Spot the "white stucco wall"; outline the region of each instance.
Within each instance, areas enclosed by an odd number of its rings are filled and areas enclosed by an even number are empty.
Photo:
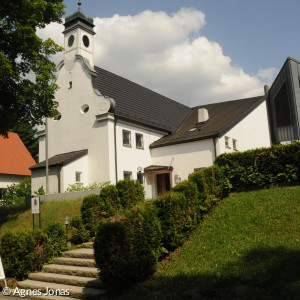
[[[0,188],[8,188],[6,187],[13,184],[17,184],[25,178],[28,176],[13,175],[7,174],[0,174]]]
[[[267,114],[266,101],[264,101],[254,110],[234,127],[222,136],[219,140],[217,144],[217,155],[224,153],[228,153],[236,151],[233,148],[233,139],[237,140],[237,151],[242,151],[262,147],[271,147],[269,128]],[[230,149],[225,147],[225,137],[229,137],[229,141]]]
[[[66,165],[62,168],[62,180],[61,184],[62,186],[61,193],[66,192],[70,184],[75,184],[76,182],[76,172],[81,172],[81,184],[86,187],[89,183],[88,176],[88,155],[84,155],[86,156],[81,157],[70,163]]]
[[[42,185],[46,193],[46,185],[45,168],[41,169],[32,170],[31,183],[31,190],[32,196]],[[49,193],[52,194],[58,193],[59,189],[59,167],[55,166],[53,167],[49,167]]]
[[[193,142],[174,145],[163,147],[155,148],[151,150],[152,158],[152,164],[154,165],[173,166],[172,179],[173,187],[175,184],[175,177],[176,175],[180,177],[182,181],[188,178],[188,175],[193,172],[195,168],[199,168],[206,167],[212,165],[215,158],[214,149],[214,144],[213,139],[202,140]]]
[[[49,144],[49,157],[59,154],[80,150],[88,149],[88,171],[89,169],[88,183],[109,181],[114,174],[109,174],[112,170],[109,165],[108,157],[110,152],[115,152],[108,148],[112,145],[108,142],[109,130],[114,122],[110,120],[97,121],[95,117],[110,108],[106,106],[109,101],[102,96],[98,96],[93,89],[90,75],[81,59],[76,59],[74,62],[70,61],[64,64],[59,71],[56,82],[60,87],[56,94],[56,100],[59,104],[58,109],[61,114],[61,120],[48,120]],[[40,139],[40,161],[45,160],[45,156],[44,135]],[[82,106],[89,105],[89,110],[85,113],[82,112]],[[69,85],[69,81],[72,81],[72,89]]]
[[[162,134],[127,124],[122,123],[118,122],[116,128],[117,152],[117,160],[118,176],[118,180],[124,180],[124,171],[128,171],[132,172],[132,179],[137,179],[138,167],[142,167],[142,169],[149,166],[153,164],[150,151],[149,146],[153,142],[163,136]],[[131,132],[131,147],[123,146],[123,129]],[[136,148],[136,133],[143,134],[144,149],[140,149]],[[144,186],[147,198],[152,198],[152,182],[148,182],[145,180]]]

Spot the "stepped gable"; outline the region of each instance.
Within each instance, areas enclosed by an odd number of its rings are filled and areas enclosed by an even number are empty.
[[[98,89],[103,95],[108,96],[114,99],[116,103],[115,111],[115,116],[124,119],[170,132],[174,132],[188,115],[192,109],[184,105],[159,94],[151,90],[133,82],[103,69],[95,66],[97,77],[93,79],[94,88]]]

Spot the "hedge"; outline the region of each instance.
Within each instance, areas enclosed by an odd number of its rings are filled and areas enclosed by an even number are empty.
[[[101,190],[100,195],[91,195],[87,196],[83,199],[83,203],[81,207],[81,218],[85,228],[89,233],[90,237],[94,236],[97,227],[100,222],[112,216],[122,212],[122,210],[130,208],[137,204],[145,201],[144,190],[143,186],[137,181],[130,180],[126,179],[126,180],[119,181],[116,185],[107,185]]]
[[[224,174],[224,178],[227,178],[231,183],[233,190],[240,190],[255,189],[267,187],[274,185],[290,185],[299,184],[300,180],[300,142],[296,142],[288,145],[275,145],[269,148],[262,148],[240,152],[231,153],[227,154],[223,154],[216,158],[215,162],[221,169]]]
[[[28,274],[32,272],[41,270],[43,264],[49,260],[49,255],[50,249],[48,243],[48,238],[46,234],[39,230],[34,231],[30,230],[20,230],[18,231],[9,231],[4,234],[1,239],[0,248],[0,255],[3,261],[5,272],[7,277],[12,277],[20,280],[25,278]]]
[[[112,218],[107,223],[101,223],[98,228],[94,243],[95,257],[97,265],[101,271],[101,278],[106,286],[121,289],[129,287],[133,284],[148,277],[150,275],[154,273],[158,259],[162,250],[161,245],[161,240],[162,234],[160,224],[153,207],[150,203],[141,206],[135,207],[128,211],[123,215]]]

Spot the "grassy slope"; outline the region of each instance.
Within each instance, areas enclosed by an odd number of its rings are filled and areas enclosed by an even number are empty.
[[[237,194],[226,199],[210,214],[193,234],[188,242],[170,256],[169,260],[159,263],[157,274],[148,282],[141,285],[126,295],[122,295],[121,299],[300,299],[300,187],[287,189],[265,190],[254,192],[248,192]]]
[[[54,221],[58,221],[64,224],[64,217],[67,216],[72,217],[80,214],[80,207],[82,203],[82,200],[76,200],[74,201],[50,201],[42,203],[41,208],[42,228],[45,228],[50,222]],[[25,209],[21,207],[14,207],[11,209],[5,209],[4,207],[0,207],[0,237],[8,230],[13,230],[17,229],[26,228],[32,229],[32,219],[31,208]],[[35,215],[35,224],[38,229],[38,215]]]

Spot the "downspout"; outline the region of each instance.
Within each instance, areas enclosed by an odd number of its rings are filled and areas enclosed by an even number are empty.
[[[58,193],[61,193],[61,175],[62,165],[59,165],[58,170]]]
[[[218,138],[214,137],[213,139],[214,149],[214,161],[216,159],[217,155],[216,143],[216,139]]]
[[[118,173],[117,158],[117,146],[116,131],[117,119],[115,115],[114,126],[114,142],[115,158],[115,172],[116,184],[118,181]]]

